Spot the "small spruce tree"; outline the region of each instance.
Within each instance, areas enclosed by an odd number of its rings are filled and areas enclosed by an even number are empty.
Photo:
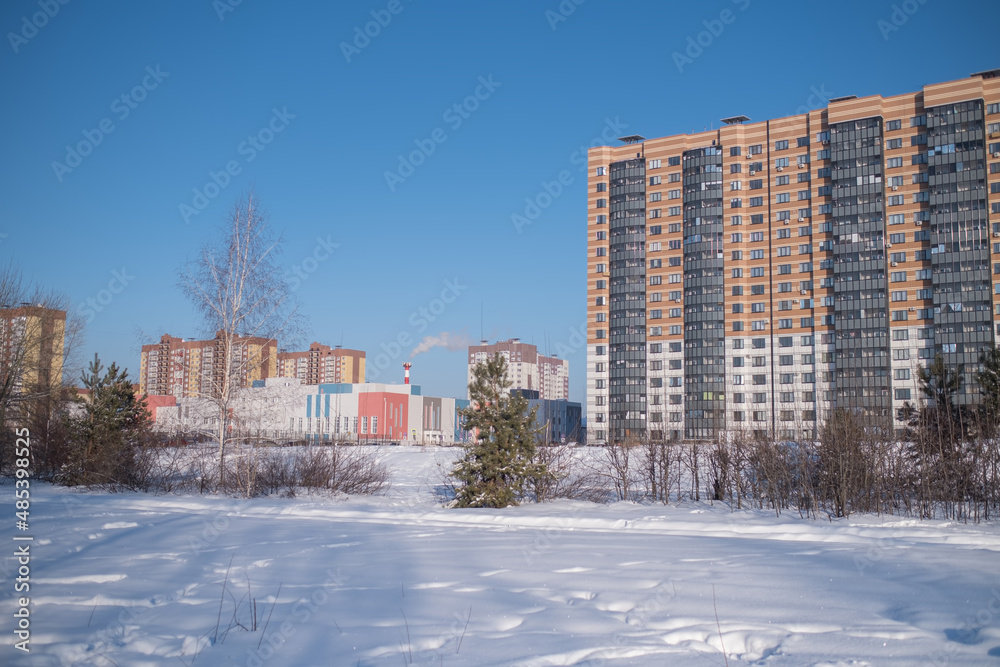
[[[57,481],[67,485],[95,485],[113,489],[144,489],[148,487],[149,469],[148,447],[152,438],[150,417],[144,397],[137,396],[125,370],[120,370],[113,362],[106,372],[96,354],[94,360],[81,377],[82,384],[90,393],[89,401],[80,400],[80,411],[67,419],[71,445],[68,456],[57,477]]]
[[[476,441],[465,449],[464,456],[457,463],[450,475],[457,481],[455,506],[501,508],[516,504],[524,498],[528,481],[547,475],[545,464],[531,463],[535,453],[537,432],[535,428],[536,408],[528,410],[527,400],[521,395],[511,395],[506,360],[502,355],[497,354],[473,368],[473,380],[469,385],[471,406],[461,411],[467,430],[476,430]]]

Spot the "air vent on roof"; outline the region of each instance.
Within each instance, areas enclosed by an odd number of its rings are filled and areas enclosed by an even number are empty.
[[[843,96],[829,99],[828,101],[831,103],[844,101],[853,99],[857,99],[857,95],[846,95],[848,96]]]

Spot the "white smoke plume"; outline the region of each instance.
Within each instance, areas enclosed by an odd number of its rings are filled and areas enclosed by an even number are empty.
[[[419,344],[414,348],[410,354],[411,358],[428,351],[436,347],[442,347],[450,351],[455,351],[465,349],[473,342],[465,332],[456,333],[442,332],[435,336],[425,336]]]

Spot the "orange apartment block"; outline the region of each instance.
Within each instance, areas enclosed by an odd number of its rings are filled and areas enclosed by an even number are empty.
[[[278,353],[278,377],[299,378],[303,384],[352,383],[361,383],[365,381],[365,373],[366,355],[364,351],[341,348],[339,345],[334,348],[313,341],[308,351]]]
[[[180,398],[209,398],[216,395],[224,377],[226,335],[220,330],[213,340],[187,340],[164,334],[159,343],[141,346],[139,386],[140,392],[152,395],[171,395]],[[262,337],[236,336],[233,341],[235,349],[231,362],[232,367],[238,378],[238,386],[251,386],[254,381],[277,376],[277,340]]]
[[[894,96],[840,97],[806,114],[755,122],[744,116],[726,117],[718,130],[648,139],[637,135],[622,138],[623,146],[592,148],[588,156],[588,340],[587,419],[589,435],[598,442],[635,435],[666,439],[703,440],[738,431],[761,431],[788,438],[812,438],[833,408],[849,408],[887,417],[918,397],[917,370],[939,354],[951,368],[964,365],[966,375],[961,402],[976,402],[977,387],[972,380],[981,350],[995,343],[1000,305],[1000,69]]]

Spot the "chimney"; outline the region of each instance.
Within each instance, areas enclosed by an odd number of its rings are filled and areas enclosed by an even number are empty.
[[[409,385],[410,381],[409,372],[412,365],[410,362],[403,362],[404,374],[404,384]]]

